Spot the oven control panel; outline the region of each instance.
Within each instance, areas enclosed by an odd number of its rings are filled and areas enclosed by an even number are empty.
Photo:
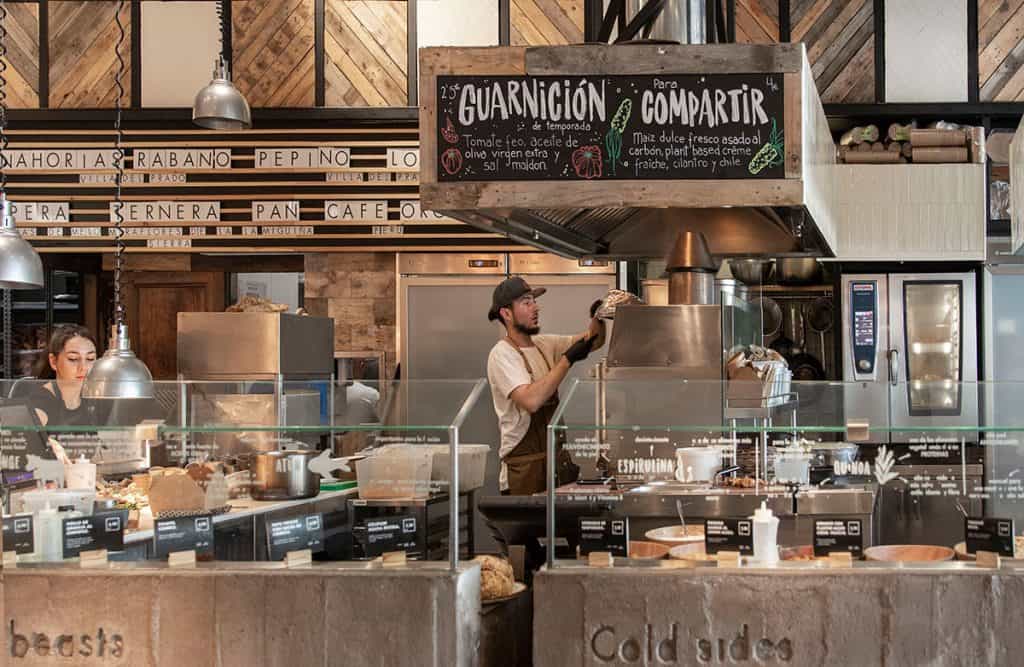
[[[850,300],[851,316],[849,322],[853,352],[854,374],[857,379],[874,379],[878,345],[878,287],[876,281],[870,281],[855,281],[850,284]]]

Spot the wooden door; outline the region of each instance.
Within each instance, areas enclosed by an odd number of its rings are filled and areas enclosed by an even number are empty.
[[[126,272],[123,277],[124,301],[133,351],[148,367],[156,380],[175,380],[177,371],[176,342],[177,313],[182,312],[222,312],[225,304],[224,274],[220,272]]]

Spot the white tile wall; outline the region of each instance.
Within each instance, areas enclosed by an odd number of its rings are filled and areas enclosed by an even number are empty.
[[[176,106],[191,106],[197,91],[210,80],[215,58],[220,50],[220,34],[214,2],[144,2],[142,8],[142,105],[149,107]]]
[[[885,0],[885,76],[886,102],[948,102],[967,101],[967,0]]]

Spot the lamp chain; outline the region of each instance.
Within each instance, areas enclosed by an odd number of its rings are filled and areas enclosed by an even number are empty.
[[[121,281],[123,266],[123,254],[125,250],[123,223],[122,198],[122,185],[124,173],[124,159],[122,117],[122,99],[125,92],[122,81],[125,70],[125,62],[121,50],[127,34],[121,20],[121,15],[126,0],[119,0],[115,20],[119,32],[115,48],[115,53],[118,66],[115,78],[117,94],[116,105],[114,166],[116,170],[115,179],[115,217],[113,231],[115,238],[114,273],[114,319],[119,331],[124,322],[124,308],[121,298]]]

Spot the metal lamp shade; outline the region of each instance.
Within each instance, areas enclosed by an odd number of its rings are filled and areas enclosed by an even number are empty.
[[[130,347],[126,326],[122,324],[118,328],[109,348],[105,353],[93,366],[84,380],[82,391],[82,397],[92,399],[135,399],[154,398],[154,388],[152,375],[144,363],[135,356]]]
[[[15,228],[14,222],[10,212],[10,202],[3,197],[0,201],[0,214],[2,218],[0,225],[0,289],[36,289],[44,287],[44,274],[40,256],[30,244],[22,238]]]
[[[211,82],[197,93],[193,106],[193,122],[202,127],[215,130],[242,130],[252,128],[250,107],[245,98],[232,83],[225,62],[221,58],[216,64]]]

